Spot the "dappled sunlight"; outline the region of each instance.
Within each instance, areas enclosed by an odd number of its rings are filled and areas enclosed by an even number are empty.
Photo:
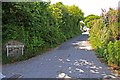
[[[90,72],[95,73],[99,73],[98,70],[90,70]]]
[[[67,62],[70,62],[70,59],[66,59]]]
[[[74,65],[76,66],[80,66],[89,65],[93,65],[93,63],[91,62],[86,61],[88,60],[78,59],[80,60],[75,60]]]
[[[88,30],[87,32],[81,33],[84,34],[89,34]]]
[[[55,78],[72,78],[74,74],[77,75],[79,76],[77,77],[82,77],[84,75],[88,74],[92,76],[94,75],[98,75],[104,78],[104,79],[108,78],[112,79],[110,78],[115,78],[115,76],[111,74],[106,74],[108,73],[104,72],[104,70],[103,66],[97,65],[94,61],[90,61],[86,59],[81,59],[83,58],[79,59],[71,58],[73,59],[69,58],[66,59],[60,58],[58,60],[61,64],[62,62],[62,64],[58,66],[60,70],[58,72],[56,76],[58,76]]]
[[[72,78],[70,76],[62,72],[61,74],[60,72],[56,78]]]
[[[86,73],[93,74],[98,74],[102,75],[104,72],[101,73],[102,68],[103,69],[101,66],[97,66],[93,61],[89,61],[84,59],[77,59],[79,60],[75,59],[69,59],[71,58],[64,59],[60,58],[58,59],[63,65],[57,66],[62,69],[60,70],[63,71],[57,75],[58,77],[56,78],[65,78],[66,74],[62,72],[64,72],[65,72],[69,74],[71,74],[75,73],[79,75],[86,74]],[[69,66],[64,66],[64,64],[68,65]],[[67,70],[64,70],[65,69]],[[68,75],[67,76],[68,78]]]
[[[76,68],[76,72],[77,71],[81,73],[83,73],[85,71],[79,68]]]
[[[79,41],[71,44],[74,46],[75,46],[76,50],[77,49],[90,50],[92,50],[93,49],[88,41]]]
[[[15,78],[13,77],[27,78],[78,78],[82,80],[82,78],[104,78],[108,80],[113,80],[110,78],[120,77],[120,57],[119,55],[120,51],[119,47],[120,43],[120,32],[118,31],[120,22],[120,18],[118,12],[120,12],[119,7],[113,8],[108,1],[104,0],[105,1],[99,0],[93,1],[87,0],[40,0],[40,1],[28,3],[11,3],[13,2],[7,3],[3,2],[2,9],[2,14],[1,18],[3,19],[2,22],[3,27],[1,31],[1,36],[3,40],[1,42],[2,54],[3,54],[0,74],[0,79],[5,77],[6,78]],[[101,8],[101,13],[98,15],[91,12],[92,11],[98,12]],[[90,9],[90,11],[90,13],[86,15],[86,9],[88,13]],[[105,6],[111,7],[108,9],[106,9]],[[116,4],[120,3],[120,2],[117,0]],[[97,5],[102,3],[102,6]],[[52,3],[55,1],[57,3]],[[69,3],[68,1],[73,1]]]

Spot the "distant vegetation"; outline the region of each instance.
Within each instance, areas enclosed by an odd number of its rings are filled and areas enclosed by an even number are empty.
[[[90,21],[92,24],[93,25],[89,27],[91,28],[90,30],[89,39],[92,45],[92,47],[94,47],[96,49],[97,53],[99,56],[99,57],[103,57],[107,62],[110,66],[115,65],[120,66],[120,18],[118,14],[118,10],[115,10],[111,8],[110,9],[108,12],[105,12],[105,10],[103,10],[102,15],[101,14],[100,19],[98,19]]]
[[[18,61],[19,60],[27,59],[34,56],[38,54],[40,54],[44,51],[49,49],[55,47],[68,39],[69,39],[77,35],[81,34],[80,29],[79,31],[80,25],[80,23],[79,22],[84,19],[84,13],[76,6],[75,5],[71,6],[64,5],[60,2],[50,5],[50,3],[46,2],[26,2],[28,3],[22,2],[19,3],[15,2],[3,2],[2,5],[2,32],[3,30],[2,35],[3,47],[4,49],[5,44],[10,40],[14,40],[19,41],[25,44],[24,55],[17,58],[6,57],[6,53],[3,49],[3,64],[5,63]]]
[[[94,23],[93,24],[93,20],[100,19],[100,16],[92,14],[90,16],[89,14],[86,18],[85,16],[84,22],[87,27],[90,28],[92,27]]]

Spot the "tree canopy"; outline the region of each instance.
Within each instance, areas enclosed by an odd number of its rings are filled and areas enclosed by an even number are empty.
[[[98,19],[100,19],[100,16],[92,14],[91,14],[87,16],[86,16],[84,20],[85,24],[88,28],[91,28],[93,24],[92,21]]]
[[[75,5],[71,6],[65,5],[60,2],[59,2],[55,4],[51,4],[48,2],[28,2],[30,3],[22,2],[12,2],[6,3],[8,2],[3,2],[2,7],[2,15],[3,35],[2,33],[3,41],[3,46],[10,40],[16,40],[21,42],[25,44],[25,54],[21,57],[28,58],[37,55],[38,51],[40,55],[40,50],[42,53],[42,51],[56,46],[70,38],[71,38],[79,34],[81,34],[80,29],[79,31],[80,26],[79,22],[84,19],[84,13],[76,6]],[[3,53],[5,53],[6,52],[4,50]],[[5,54],[3,55],[6,56]],[[10,61],[12,60],[7,60]],[[8,59],[7,57],[6,59]]]

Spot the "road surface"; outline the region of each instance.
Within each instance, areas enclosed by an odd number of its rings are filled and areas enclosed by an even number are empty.
[[[38,56],[25,61],[19,62],[17,63],[4,65],[2,68],[3,75],[7,76],[5,77],[10,77],[10,76],[18,74],[22,75],[23,78],[102,78],[106,76],[107,75],[111,75],[111,72],[109,71],[107,66],[99,61],[99,60],[96,56],[94,51],[90,50],[84,49],[86,46],[85,47],[84,43],[82,44],[79,42],[85,42],[88,38],[88,34],[83,34],[79,36],[78,36],[67,41],[59,46],[58,48],[51,51],[44,53],[46,54],[40,55]],[[83,47],[83,49],[81,48],[80,47],[80,46]]]

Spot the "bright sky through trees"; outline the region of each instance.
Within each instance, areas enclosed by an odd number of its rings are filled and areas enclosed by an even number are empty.
[[[58,2],[63,2],[63,4],[67,5],[71,5],[75,4],[75,5],[79,6],[80,10],[81,8],[82,10],[85,14],[85,16],[90,15],[88,14],[93,14],[100,15],[102,11],[101,12],[101,8],[106,9],[108,11],[110,6],[112,8],[117,8],[118,7],[118,3],[120,0],[51,0],[51,2],[52,4]]]

